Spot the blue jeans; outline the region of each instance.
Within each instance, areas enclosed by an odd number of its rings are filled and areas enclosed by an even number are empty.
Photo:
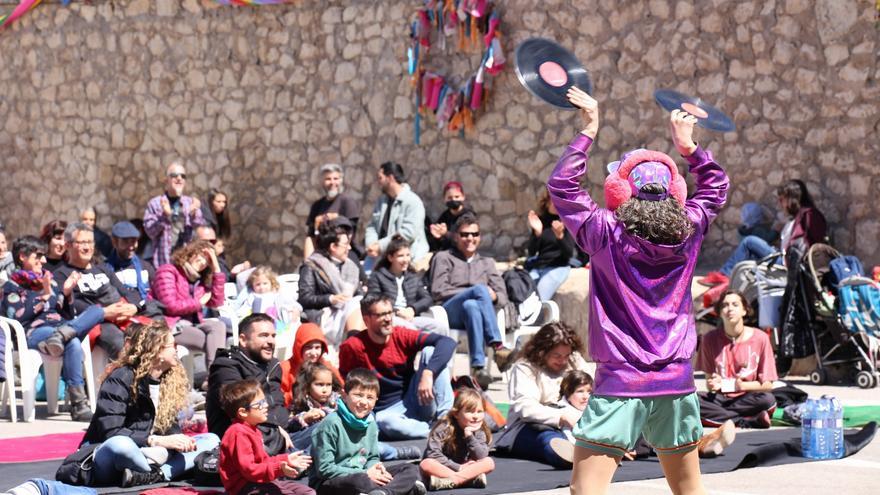
[[[765,240],[757,236],[750,235],[743,238],[737,247],[724,264],[719,271],[726,276],[730,276],[733,269],[737,263],[747,260],[759,260],[771,254],[775,251]]]
[[[120,484],[122,470],[127,468],[133,471],[144,472],[150,472],[150,465],[148,459],[130,437],[122,436],[113,436],[106,440],[94,452],[94,474],[96,484],[100,486],[112,486]],[[216,448],[220,443],[219,437],[211,432],[194,436],[196,443],[196,451],[182,453],[175,451],[169,451],[168,461],[160,467],[167,481],[171,480],[181,475],[194,467],[194,460],[198,454]]]
[[[447,313],[449,322],[449,327],[457,329],[464,328],[468,337],[468,344],[471,367],[485,368],[486,360],[484,344],[493,344],[502,342],[501,334],[497,323],[497,319],[492,300],[487,286],[480,284],[471,287],[460,292],[442,304]]]
[[[571,270],[571,266],[564,266],[562,267],[553,267],[537,268],[530,270],[529,274],[533,280],[537,281],[537,292],[541,301],[547,301],[551,300],[553,296],[561,285],[565,282],[569,275]]]
[[[558,469],[571,469],[571,464],[557,455],[550,446],[550,441],[554,438],[561,438],[568,441],[562,431],[555,429],[550,429],[539,431],[526,424],[517,435],[510,450],[510,455],[514,457],[532,460],[550,465]]]
[[[76,331],[76,338],[73,338],[66,343],[64,352],[62,356],[63,360],[61,375],[66,385],[75,387],[84,385],[83,370],[83,362],[82,339],[87,336],[92,327],[102,322],[104,318],[104,311],[100,306],[92,305],[75,319],[62,323],[68,325]],[[37,349],[37,345],[51,336],[58,326],[41,326],[31,331],[27,337],[27,344],[29,349]]]
[[[402,399],[382,410],[375,412],[376,421],[380,432],[390,440],[421,438],[426,438],[435,419],[449,411],[452,406],[454,397],[451,385],[450,372],[448,366],[443,368],[441,372],[435,376],[433,389],[434,399],[431,404],[423,405],[419,404],[417,392],[420,377],[434,351],[433,347],[427,347],[422,350],[420,365],[417,373],[412,377],[407,390]]]

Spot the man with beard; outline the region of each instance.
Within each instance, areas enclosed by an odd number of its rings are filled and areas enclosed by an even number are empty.
[[[307,236],[305,240],[303,259],[308,258],[314,251],[314,244],[319,226],[323,223],[341,217],[347,218],[353,227],[352,232],[357,232],[357,225],[360,213],[360,204],[356,199],[344,193],[344,174],[341,166],[334,163],[322,165],[320,172],[322,179],[322,185],[325,195],[312,204],[307,219]],[[359,258],[362,251],[354,241],[351,249]]]
[[[184,245],[193,239],[195,226],[204,224],[199,200],[183,194],[186,184],[187,175],[182,164],[178,162],[173,162],[167,167],[164,193],[151,199],[146,207],[144,215],[144,227],[145,231],[152,241],[154,248],[153,262],[155,267],[170,263],[172,251]]]
[[[455,351],[456,343],[453,339],[434,333],[421,332],[405,327],[394,327],[393,322],[394,311],[392,301],[386,296],[379,294],[367,294],[361,301],[361,309],[366,325],[366,329],[344,341],[340,348],[339,359],[339,370],[345,376],[355,368],[365,368],[375,373],[379,380],[380,388],[375,408],[376,420],[380,433],[391,440],[427,437],[431,426],[437,418],[448,412],[454,402],[448,365]],[[412,364],[420,353],[420,363],[417,370]]]
[[[413,267],[418,271],[427,267],[425,260],[429,248],[424,229],[425,221],[425,210],[422,200],[405,183],[405,178],[402,166],[393,162],[384,162],[377,171],[377,180],[383,194],[378,198],[365,233],[366,255],[364,269],[369,272],[383,254],[394,235],[399,234],[410,243],[411,254]]]
[[[209,386],[206,399],[206,411],[209,431],[222,438],[231,423],[220,403],[220,390],[223,385],[246,379],[253,379],[259,382],[268,403],[267,422],[258,425],[267,454],[271,456],[286,452],[293,446],[285,429],[289,415],[284,403],[284,397],[281,388],[281,368],[278,360],[274,358],[276,330],[274,320],[268,315],[261,313],[253,313],[240,322],[239,344],[228,349],[220,349],[211,367],[208,382]]]
[[[146,301],[150,292],[150,285],[156,272],[150,262],[141,259],[136,255],[140,233],[134,225],[127,221],[119,221],[111,228],[111,236],[112,250],[106,260],[106,268],[114,272],[125,289],[122,295],[130,302]]]

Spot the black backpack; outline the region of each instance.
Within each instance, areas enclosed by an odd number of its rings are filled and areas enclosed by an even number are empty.
[[[508,299],[516,305],[522,304],[532,294],[536,292],[537,288],[536,284],[527,271],[519,267],[515,267],[504,272],[503,277],[507,291]]]
[[[209,451],[202,452],[196,456],[194,462],[195,466],[195,470],[193,482],[194,486],[222,486],[222,483],[219,472],[219,466],[220,448],[219,446]]]
[[[92,486],[93,479],[93,471],[94,451],[102,444],[97,443],[80,446],[77,451],[69,455],[63,460],[56,473],[56,480],[69,485],[82,486]]]

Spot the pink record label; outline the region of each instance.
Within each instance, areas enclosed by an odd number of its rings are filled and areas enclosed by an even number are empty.
[[[704,119],[708,117],[708,113],[704,110],[698,106],[688,102],[685,102],[680,105],[683,110],[698,118]]]
[[[564,68],[555,62],[550,61],[546,61],[539,66],[538,73],[542,80],[553,87],[562,87],[568,82],[568,75]]]

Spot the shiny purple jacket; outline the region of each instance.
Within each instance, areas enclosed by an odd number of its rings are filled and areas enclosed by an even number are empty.
[[[581,133],[568,146],[548,180],[548,191],[561,219],[580,247],[590,255],[591,269],[589,295],[589,347],[591,356],[597,363],[594,393],[601,396],[642,397],[685,394],[695,391],[691,358],[695,350],[696,336],[690,287],[701,244],[710,224],[725,203],[729,181],[724,171],[713,159],[711,153],[699,147],[688,159],[690,173],[695,176],[696,192],[685,204],[686,213],[695,226],[694,234],[678,245],[658,245],[627,233],[612,211],[599,207],[579,185],[579,180],[587,174],[588,149],[593,140]]]

